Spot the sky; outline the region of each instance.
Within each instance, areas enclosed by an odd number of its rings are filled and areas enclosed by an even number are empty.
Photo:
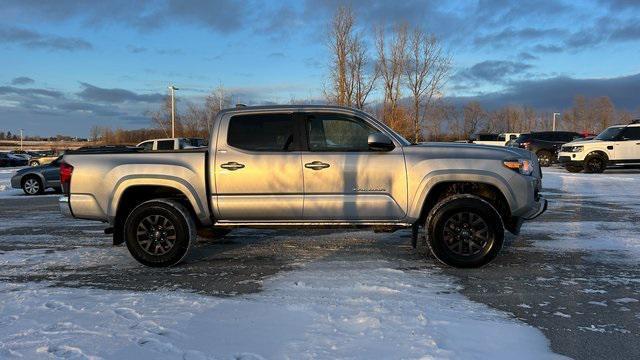
[[[22,128],[30,135],[66,134],[86,137],[92,125],[140,129],[151,125],[147,113],[158,109],[169,84],[176,84],[179,110],[190,103],[202,103],[203,97],[222,84],[237,102],[247,104],[288,103],[292,100],[322,100],[328,72],[329,54],[326,41],[328,24],[335,9],[342,4],[351,6],[356,17],[357,29],[364,35],[373,56],[372,36],[377,26],[391,27],[397,23],[406,22],[436,35],[453,58],[453,69],[443,94],[457,104],[476,99],[489,108],[512,104],[533,106],[539,109],[559,111],[570,107],[574,95],[609,96],[618,108],[636,111],[640,103],[640,0],[593,0],[583,1],[519,0],[438,1],[326,0],[270,1],[141,0],[78,1],[0,0],[0,131],[17,131]]]

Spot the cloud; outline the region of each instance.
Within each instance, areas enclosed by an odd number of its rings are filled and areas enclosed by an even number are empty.
[[[474,40],[474,44],[480,46],[490,45],[492,47],[502,47],[516,43],[527,42],[534,40],[543,39],[552,36],[557,36],[565,34],[567,32],[558,28],[545,29],[541,29],[529,27],[520,29],[515,29],[510,27],[500,31],[476,37]]]
[[[34,80],[28,77],[22,76],[12,79],[11,84],[12,85],[26,85],[31,84],[35,82]]]
[[[0,43],[16,44],[30,48],[39,49],[67,51],[88,50],[93,48],[92,44],[82,39],[74,37],[65,37],[54,35],[48,35],[22,28],[14,27],[0,27]]]
[[[521,60],[528,61],[537,60],[540,58],[527,52],[520,52],[518,56]]]
[[[617,107],[632,111],[638,108],[638,85],[640,81],[640,73],[634,75],[599,79],[578,79],[562,76],[538,80],[525,80],[511,82],[506,90],[470,97],[453,97],[449,98],[455,103],[460,104],[473,100],[478,101],[488,108],[495,108],[511,104],[531,106],[543,110],[560,110],[570,106],[575,96],[580,95],[591,97],[608,96]]]
[[[20,21],[37,23],[37,19],[56,22],[76,21],[92,28],[116,24],[124,25],[144,31],[152,30],[166,27],[179,22],[201,26],[223,33],[227,33],[243,29],[246,24],[246,13],[253,8],[244,2],[229,0],[206,1],[202,0],[175,0],[159,1],[147,0],[131,1],[127,0],[91,1],[82,2],[72,1],[40,1],[18,0],[5,0],[2,5],[4,13]]]
[[[132,45],[127,45],[127,47],[126,48],[128,52],[136,54],[140,53],[144,53],[148,51],[149,50],[145,47],[140,47]]]
[[[284,53],[280,52],[273,52],[269,54],[268,57],[273,58],[284,58],[286,57]]]
[[[59,98],[64,97],[62,93],[58,91],[46,89],[32,88],[18,88],[11,86],[0,86],[0,95],[8,95],[31,96],[36,96],[40,97],[41,96],[53,98]]]
[[[120,111],[115,111],[113,107],[109,107],[90,103],[84,102],[68,102],[57,105],[57,108],[61,110],[85,112],[97,115],[98,116],[107,116],[112,117],[125,115],[126,114]]]
[[[84,89],[76,94],[78,96],[84,100],[111,103],[135,102],[158,103],[164,99],[164,95],[158,93],[144,94],[138,94],[132,91],[124,89],[116,88],[106,89],[108,88],[101,88],[87,83],[81,82],[81,84]]]
[[[523,62],[519,62],[502,60],[488,60],[476,64],[469,68],[458,72],[455,76],[455,80],[474,80],[497,83],[495,82],[503,82],[503,81],[514,75],[520,74],[529,69],[533,67],[532,66]]]

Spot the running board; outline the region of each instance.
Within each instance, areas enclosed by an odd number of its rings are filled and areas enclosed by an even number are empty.
[[[216,227],[243,227],[272,228],[323,228],[357,227],[375,228],[387,232],[394,231],[400,228],[408,228],[412,226],[412,224],[405,223],[383,222],[217,222],[213,224]]]

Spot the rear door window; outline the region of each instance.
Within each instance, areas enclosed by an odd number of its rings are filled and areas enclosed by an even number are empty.
[[[174,148],[174,140],[163,140],[157,142],[157,150],[173,150]]]
[[[640,127],[630,127],[626,128],[622,136],[624,140],[640,140]]]
[[[296,129],[292,114],[262,114],[260,115],[240,115],[232,117],[229,122],[227,137],[227,144],[236,148],[251,151],[290,151],[294,149],[294,144]]]

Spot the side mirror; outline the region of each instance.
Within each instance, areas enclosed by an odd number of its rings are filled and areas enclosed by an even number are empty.
[[[369,134],[368,139],[368,145],[370,150],[377,151],[389,151],[394,150],[395,146],[391,139],[383,133],[378,132],[376,133]]]

